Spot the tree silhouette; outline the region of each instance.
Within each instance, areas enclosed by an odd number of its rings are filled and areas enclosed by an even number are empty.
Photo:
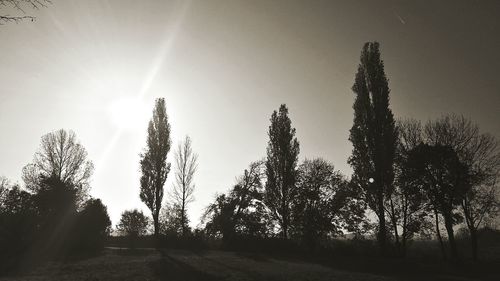
[[[170,234],[181,235],[183,234],[182,211],[181,207],[177,204],[166,204],[162,209],[160,215],[160,232],[163,234]],[[188,227],[189,221],[185,216],[184,221],[185,226]],[[187,227],[186,231],[190,230]]]
[[[23,169],[22,176],[27,188],[33,192],[37,192],[42,185],[41,180],[53,177],[66,184],[74,186],[77,191],[77,203],[82,204],[86,198],[89,188],[89,181],[93,171],[93,163],[87,159],[87,151],[77,140],[74,132],[61,129],[42,136],[39,149],[34,156],[33,163],[26,165]]]
[[[369,207],[374,211],[378,218],[379,224],[377,236],[382,252],[385,252],[387,236],[386,231],[385,208],[384,202],[391,195],[394,175],[393,168],[395,153],[397,133],[392,112],[389,107],[389,91],[388,82],[384,70],[384,64],[380,57],[379,44],[375,42],[365,44],[361,53],[361,59],[352,89],[356,95],[354,105],[354,120],[349,139],[353,145],[353,152],[348,161],[354,171],[352,178],[352,182],[360,187],[364,192],[365,199]]]
[[[37,209],[40,228],[38,243],[35,249],[48,258],[63,256],[69,253],[72,247],[72,232],[77,222],[77,188],[70,183],[62,181],[55,175],[47,178],[42,177],[40,185],[37,192],[34,196],[35,205]]]
[[[298,160],[299,148],[299,143],[295,135],[295,128],[292,128],[290,119],[288,116],[288,109],[285,104],[281,104],[278,112],[274,111],[271,116],[268,134],[269,138],[267,150],[266,169],[267,180],[265,194],[265,200],[266,204],[271,210],[274,217],[278,222],[281,229],[281,234],[282,238],[288,238],[288,229],[290,225],[290,218],[291,204],[296,191],[295,185],[297,174],[296,168]]]
[[[13,22],[19,22],[26,19],[29,20],[34,21],[35,17],[34,16],[26,15],[25,9],[28,8],[34,9],[38,9],[42,7],[46,7],[46,5],[52,2],[49,0],[0,0],[0,7],[9,7],[14,9],[22,13],[22,15],[14,15],[14,16],[6,14],[7,15],[0,15],[0,25],[4,23]]]
[[[74,250],[78,252],[95,252],[103,248],[106,237],[108,236],[111,230],[111,222],[106,207],[100,199],[90,199],[85,202],[82,210],[78,214],[76,226],[73,233],[73,240],[75,240]]]
[[[453,114],[449,114],[441,117],[434,121],[429,121],[425,127],[425,133],[428,143],[436,145],[444,145],[452,147],[456,152],[459,159],[466,167],[470,176],[469,182],[471,186],[465,195],[462,199],[461,205],[465,220],[467,226],[470,234],[473,258],[477,260],[477,251],[478,229],[488,216],[494,216],[498,213],[499,207],[499,203],[495,193],[498,187],[498,179],[500,171],[500,145],[497,139],[493,136],[489,134],[480,132],[478,125],[463,116]]]
[[[30,250],[37,237],[38,225],[37,212],[32,195],[15,184],[14,186],[5,187],[3,194],[0,201],[0,250],[0,274],[15,267],[17,263],[23,260],[23,256]]]
[[[456,152],[450,146],[420,144],[409,153],[408,160],[408,166],[406,172],[406,177],[410,178],[423,189],[430,203],[443,217],[448,236],[448,240],[450,245],[451,255],[454,260],[458,259],[458,254],[454,234],[453,225],[456,224],[460,216],[456,211],[457,206],[459,206],[470,186],[469,182],[470,178],[467,168],[459,159]]]
[[[234,237],[244,235],[248,236],[259,237],[265,236],[268,228],[267,224],[270,220],[267,215],[267,210],[263,202],[263,185],[264,169],[262,160],[250,164],[249,168],[244,171],[243,175],[238,178],[236,185],[232,188],[228,194],[221,194],[216,197],[215,202],[209,205],[205,211],[201,221],[205,223],[205,230],[210,234],[216,236],[222,236],[223,242],[231,242]]]
[[[1,203],[3,199],[10,186],[10,182],[6,177],[2,176],[0,176],[0,201]]]
[[[193,195],[195,187],[193,180],[194,180],[194,175],[197,169],[197,154],[192,151],[191,140],[187,135],[185,140],[180,143],[175,153],[175,161],[176,165],[175,172],[175,181],[172,196],[176,205],[180,207],[180,220],[182,235],[185,235],[188,228],[187,211],[187,205],[195,199]]]
[[[397,249],[399,254],[403,256],[406,254],[407,241],[413,237],[413,235],[419,231],[425,222],[425,219],[428,215],[425,195],[422,189],[409,178],[405,177],[409,154],[412,150],[423,142],[423,135],[422,126],[419,121],[412,119],[398,120],[397,125],[398,134],[397,151],[395,161],[395,183],[394,190],[388,199],[388,204],[386,204],[386,209],[394,234]],[[398,232],[400,227],[401,233]]]
[[[168,174],[170,170],[170,163],[167,163],[167,156],[171,146],[170,133],[170,127],[168,120],[164,98],[160,98],[156,100],[153,112],[153,116],[149,123],[148,130],[147,145],[144,153],[142,153],[140,163],[142,175],[140,181],[141,188],[140,191],[140,198],[151,211],[153,220],[155,237],[158,237],[159,231],[159,219],[164,191],[164,185],[167,179]]]
[[[335,171],[334,166],[321,158],[317,158],[312,160],[306,160],[299,166],[298,189],[297,195],[294,199],[293,209],[293,224],[292,228],[295,235],[307,246],[312,250],[317,245],[320,239],[324,239],[330,236],[341,234],[344,229],[351,231],[356,231],[364,218],[364,208],[362,203],[355,199],[359,193],[350,188],[355,186],[349,184],[345,177],[341,175],[339,171]]]
[[[148,219],[141,211],[136,209],[132,210],[128,210],[123,212],[119,223],[117,227],[118,232],[122,235],[129,236],[131,248],[135,246],[135,242],[138,237],[146,234],[148,225],[149,224]]]

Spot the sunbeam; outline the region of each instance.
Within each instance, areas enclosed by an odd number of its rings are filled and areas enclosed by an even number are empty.
[[[153,61],[150,69],[144,79],[139,92],[136,97],[137,102],[141,102],[151,86],[161,68],[164,64],[179,32],[180,27],[184,21],[185,16],[191,5],[191,1],[183,1],[181,6],[176,14],[174,19],[171,24],[167,26],[165,34],[165,39]],[[121,136],[126,126],[118,126],[112,137],[108,142],[98,161],[96,163],[96,167],[95,174],[97,175],[102,169],[101,167],[105,164],[116,143]],[[116,111],[124,112],[128,109],[122,108],[115,108]]]

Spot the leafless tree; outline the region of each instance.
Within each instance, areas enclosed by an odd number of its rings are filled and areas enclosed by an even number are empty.
[[[487,133],[481,133],[478,126],[469,119],[460,115],[450,114],[433,121],[428,122],[425,127],[425,136],[428,142],[432,144],[450,145],[457,153],[461,162],[467,166],[470,177],[471,186],[463,198],[461,205],[466,224],[470,232],[473,254],[473,258],[477,260],[477,233],[478,229],[487,218],[497,214],[499,209],[498,199],[495,195],[499,187],[498,180],[500,173],[500,143],[495,137]]]
[[[190,137],[186,136],[184,141],[180,142],[177,149],[175,152],[175,160],[176,166],[174,187],[172,193],[173,199],[178,206],[180,206],[180,215],[182,230],[182,234],[185,235],[187,228],[187,217],[186,213],[188,204],[194,200],[194,196],[193,195],[195,187],[194,180],[194,176],[197,169],[197,161],[198,155],[192,151],[192,143]]]
[[[29,20],[34,21],[35,17],[30,15],[27,15],[25,9],[35,9],[37,10],[48,5],[52,3],[50,0],[0,0],[0,9],[5,8],[9,10],[17,11],[18,14],[14,15],[6,14],[0,14],[0,25],[10,22],[14,22],[16,23],[25,20]]]
[[[396,126],[398,133],[398,139],[396,145],[396,152],[394,172],[395,172],[395,183],[393,193],[389,196],[385,205],[386,212],[390,220],[390,223],[393,230],[396,247],[400,255],[405,255],[407,243],[420,228],[420,226],[424,221],[426,215],[425,208],[426,206],[423,193],[420,187],[416,186],[405,177],[405,167],[407,163],[408,153],[423,142],[422,125],[419,120],[411,119],[397,120]]]
[[[76,187],[79,203],[82,203],[89,189],[89,181],[94,167],[92,162],[87,159],[87,152],[83,146],[79,143],[74,132],[61,129],[42,136],[40,146],[38,152],[36,152],[32,163],[25,166],[23,169],[22,177],[29,191],[35,192],[39,189],[41,177],[47,177],[54,176],[63,182],[70,183]]]

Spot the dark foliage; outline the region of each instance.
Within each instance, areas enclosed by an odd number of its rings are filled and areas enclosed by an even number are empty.
[[[413,149],[409,154],[408,167],[406,171],[408,178],[424,190],[426,196],[433,208],[443,216],[448,236],[452,258],[457,259],[458,255],[454,235],[453,225],[459,222],[461,216],[456,210],[470,186],[469,181],[469,176],[467,167],[460,161],[456,153],[450,146],[432,145],[421,144]]]
[[[341,235],[344,230],[358,232],[364,217],[364,204],[360,201],[359,192],[355,185],[351,185],[340,172],[335,170],[333,165],[322,159],[318,158],[311,160],[306,160],[299,167],[299,174],[297,186],[297,194],[293,202],[293,215],[292,224],[293,235],[300,240],[303,245],[311,249],[315,249],[318,245],[319,241],[334,236]]]
[[[266,173],[267,179],[265,193],[265,202],[271,211],[273,219],[277,221],[281,230],[281,236],[286,239],[288,236],[288,231],[291,221],[291,207],[292,201],[296,193],[296,188],[298,156],[300,151],[299,142],[295,136],[296,130],[292,127],[290,119],[288,115],[288,109],[285,104],[281,104],[278,112],[274,111],[271,116],[268,134],[269,138],[267,150],[266,169]]]
[[[128,237],[129,241],[129,247],[134,248],[136,247],[136,242],[139,236],[142,236],[146,234],[149,221],[147,217],[143,213],[143,212],[136,209],[132,210],[126,211],[123,212],[119,223],[117,227],[118,232],[122,235]]]
[[[78,214],[77,219],[77,223],[74,230],[74,239],[79,242],[74,244],[74,251],[81,253],[89,252],[93,253],[97,252],[103,248],[106,239],[109,235],[111,228],[111,223],[106,206],[103,205],[100,199],[90,199],[85,204],[82,210]]]
[[[156,100],[152,119],[150,120],[148,128],[147,145],[144,153],[141,154],[140,166],[142,175],[140,181],[141,188],[140,191],[140,198],[150,210],[152,215],[155,236],[158,236],[160,231],[159,219],[164,192],[164,185],[167,179],[168,174],[170,170],[170,163],[167,163],[167,155],[170,150],[171,145],[170,134],[170,126],[167,115],[165,101],[162,97]]]
[[[365,201],[377,216],[379,221],[378,238],[382,251],[385,251],[387,236],[386,231],[385,200],[392,194],[394,173],[393,168],[397,136],[393,114],[389,107],[389,88],[384,69],[384,64],[380,57],[379,43],[374,42],[365,44],[361,53],[361,59],[352,89],[356,95],[354,105],[354,120],[349,139],[353,145],[353,152],[348,161],[354,171],[352,178],[352,182],[360,187],[364,192]]]
[[[0,244],[2,251],[0,255],[2,272],[18,269],[23,269],[44,260],[66,258],[70,256],[77,256],[97,253],[102,249],[106,235],[108,234],[110,222],[106,209],[98,199],[91,199],[84,203],[83,208],[78,212],[77,207],[77,190],[73,185],[61,181],[57,176],[47,177],[42,176],[36,193],[32,194],[15,186],[3,192],[0,213]]]
[[[266,207],[263,203],[263,184],[262,182],[264,174],[262,162],[254,162],[245,170],[243,175],[239,177],[236,185],[232,188],[228,194],[222,194],[217,196],[214,203],[210,204],[207,208],[202,219],[205,223],[205,230],[207,234],[216,237],[221,237],[225,243],[242,236],[255,237],[265,237],[269,232],[269,226],[271,219],[268,214]]]

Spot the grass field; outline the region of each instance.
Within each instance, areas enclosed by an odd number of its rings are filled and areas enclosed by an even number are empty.
[[[353,267],[349,270],[340,269],[324,264],[309,262],[296,258],[280,258],[254,254],[219,251],[212,251],[196,252],[180,250],[166,250],[142,249],[132,250],[107,248],[102,255],[91,258],[66,262],[51,262],[39,267],[33,271],[20,273],[14,276],[0,278],[0,280],[83,280],[188,280],[277,280],[344,280],[348,281],[379,280],[413,280],[423,278],[427,280],[476,280],[470,277],[449,276],[442,274],[431,276],[385,276],[369,273],[364,270]]]

